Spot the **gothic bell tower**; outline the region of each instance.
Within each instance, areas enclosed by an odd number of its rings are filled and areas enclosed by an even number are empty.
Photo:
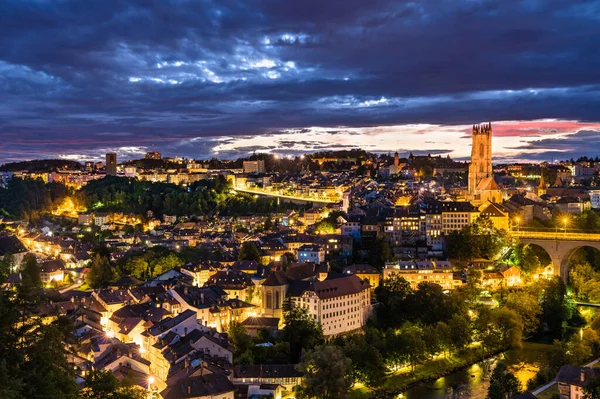
[[[489,177],[493,178],[492,159],[492,126],[490,121],[488,124],[478,125],[474,125],[472,129],[472,145],[471,162],[469,167],[468,182],[468,193],[474,195],[479,184],[483,179]]]

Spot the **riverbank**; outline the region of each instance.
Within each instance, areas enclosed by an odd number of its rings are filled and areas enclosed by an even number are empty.
[[[503,350],[492,351],[482,354],[479,346],[470,348],[465,351],[451,356],[437,358],[416,367],[413,374],[408,370],[387,376],[382,387],[374,390],[369,389],[363,386],[359,386],[352,390],[350,397],[353,399],[388,398],[398,394],[416,390],[425,391],[429,388],[439,390],[444,389],[443,385],[454,384],[457,380],[464,379],[469,380],[467,384],[480,385],[485,382],[489,365],[484,361],[489,359],[494,360],[501,359],[506,362],[524,386],[529,378],[533,376],[537,370],[538,359],[543,357],[550,345],[525,342],[523,350],[501,351]],[[422,395],[406,395],[409,397]],[[459,373],[461,378],[456,378]]]

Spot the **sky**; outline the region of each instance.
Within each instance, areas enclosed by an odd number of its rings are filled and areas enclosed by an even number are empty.
[[[551,160],[600,154],[600,1],[570,0],[341,0],[240,0],[206,1],[176,0],[1,0],[0,9],[0,162],[59,157],[76,160],[101,159],[105,152],[117,152],[120,159],[138,158],[151,149],[163,152],[164,156],[237,158],[257,152],[285,154],[356,148],[377,152],[448,154],[462,160],[469,156],[471,124],[492,121],[494,129],[494,157],[497,162]]]

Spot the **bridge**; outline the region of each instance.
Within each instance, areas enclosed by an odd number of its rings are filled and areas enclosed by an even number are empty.
[[[591,247],[600,250],[600,233],[596,233],[558,230],[554,231],[513,230],[511,233],[513,237],[517,237],[524,244],[536,245],[542,248],[547,252],[551,259],[555,275],[559,275],[566,281],[568,277],[569,267],[569,260],[575,251],[583,247]]]
[[[313,203],[316,205],[320,205],[333,204],[341,201],[339,200],[337,201],[329,199],[322,199],[306,196],[295,196],[280,194],[275,192],[269,191],[241,188],[237,187],[233,190],[240,192],[256,195],[273,197],[295,202]]]

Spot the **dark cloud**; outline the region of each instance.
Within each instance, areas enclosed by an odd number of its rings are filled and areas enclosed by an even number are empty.
[[[600,103],[600,54],[598,47],[600,9],[597,1],[548,0],[508,1],[426,0],[411,2],[388,0],[303,1],[295,2],[241,0],[230,2],[174,0],[146,1],[95,0],[77,1],[4,0],[0,4],[0,133],[2,140],[0,158],[17,159],[41,153],[91,154],[108,147],[155,147],[164,151],[178,150],[188,156],[211,155],[210,140],[185,147],[191,138],[226,137],[296,129],[299,140],[314,126],[331,127],[330,135],[352,134],[339,127],[374,126],[415,123],[464,124],[482,120],[528,120],[546,118],[595,121]]]

